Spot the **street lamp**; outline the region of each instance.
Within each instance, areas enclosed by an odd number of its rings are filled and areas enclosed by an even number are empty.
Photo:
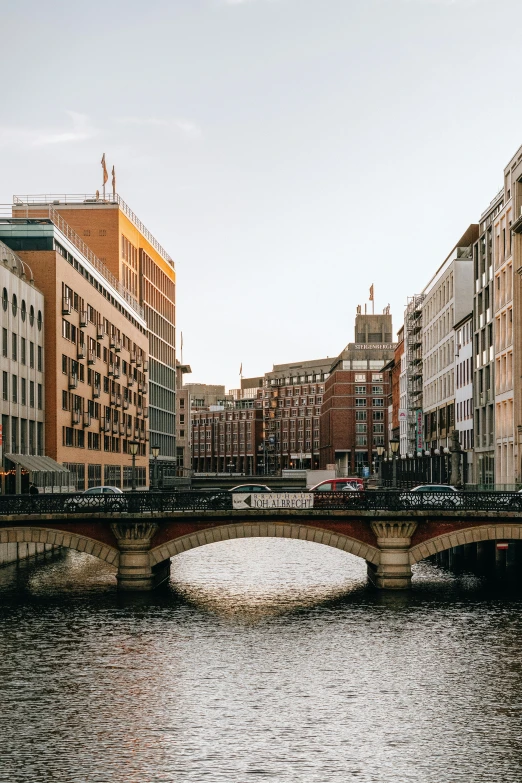
[[[231,475],[234,467],[234,462],[230,461],[227,466],[229,470],[229,475]]]
[[[131,485],[131,490],[136,492],[136,468],[135,464],[136,460],[136,455],[138,451],[139,441],[133,440],[128,442],[128,447],[130,452],[132,456],[132,462]]]
[[[157,444],[151,447],[150,451],[152,455],[154,460],[153,479],[153,489],[157,489],[158,487],[157,461],[160,452],[160,448]]]
[[[381,488],[383,484],[383,478],[382,474],[383,470],[383,456],[385,450],[383,446],[377,446],[378,464],[378,487]]]
[[[397,489],[397,454],[399,449],[400,443],[399,439],[395,438],[391,438],[389,442],[392,454],[392,487]]]

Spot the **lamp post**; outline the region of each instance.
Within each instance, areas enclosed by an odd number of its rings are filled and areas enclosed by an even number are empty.
[[[231,475],[234,467],[234,462],[232,461],[230,461],[227,466],[229,470],[229,475]]]
[[[383,475],[382,477],[383,469],[383,456],[385,450],[383,446],[377,446],[378,464],[378,487],[382,489],[383,483]]]
[[[153,483],[153,489],[157,490],[158,488],[157,460],[160,452],[160,448],[158,445],[154,445],[150,450],[154,460]]]
[[[128,447],[132,457],[132,462],[131,485],[131,491],[136,491],[136,468],[135,464],[136,460],[136,455],[138,451],[139,441],[133,440],[128,442]]]
[[[400,444],[399,439],[395,438],[391,438],[389,442],[392,454],[392,487],[397,489],[397,456]]]

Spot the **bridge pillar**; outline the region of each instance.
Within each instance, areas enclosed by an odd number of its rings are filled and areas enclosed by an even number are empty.
[[[368,564],[368,576],[370,580],[377,588],[393,590],[406,589],[411,587],[412,570],[409,560],[409,551],[411,544],[411,538],[417,526],[416,521],[372,521],[371,526],[373,531],[377,538],[377,545],[380,551],[380,559],[378,565]]]
[[[145,522],[130,522],[121,521],[111,524],[112,531],[116,537],[120,554],[117,578],[119,589],[127,591],[148,591],[154,588],[154,576],[150,559],[150,552],[151,542],[158,528],[158,524]]]

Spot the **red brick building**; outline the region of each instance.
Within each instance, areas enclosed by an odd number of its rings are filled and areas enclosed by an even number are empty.
[[[388,415],[387,401],[390,385],[390,376],[382,370],[394,355],[395,346],[392,342],[392,320],[387,307],[383,315],[357,314],[355,324],[355,342],[349,344],[333,363],[325,386],[320,419],[320,467],[325,469],[329,465],[335,465],[338,475],[363,474],[365,468],[370,468],[377,456],[377,447],[387,445]]]
[[[191,413],[193,469],[195,473],[241,473],[252,475],[257,473],[257,455],[262,444],[263,424],[263,410],[254,408],[254,400],[238,401],[233,407],[214,410],[195,410]]]

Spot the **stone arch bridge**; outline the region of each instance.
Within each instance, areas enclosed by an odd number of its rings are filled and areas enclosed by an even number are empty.
[[[413,502],[405,495],[388,492],[354,493],[355,497],[331,493],[314,508],[299,509],[255,508],[233,510],[230,493],[219,493],[209,498],[208,493],[140,493],[123,496],[67,496],[53,495],[0,497],[0,543],[33,542],[66,547],[95,556],[115,567],[120,590],[148,591],[168,577],[171,557],[199,546],[236,538],[267,537],[299,539],[334,547],[362,558],[367,562],[369,578],[376,587],[383,589],[405,589],[411,586],[412,564],[453,547],[490,540],[522,540],[522,496],[511,493],[462,493],[457,503],[437,495]]]

